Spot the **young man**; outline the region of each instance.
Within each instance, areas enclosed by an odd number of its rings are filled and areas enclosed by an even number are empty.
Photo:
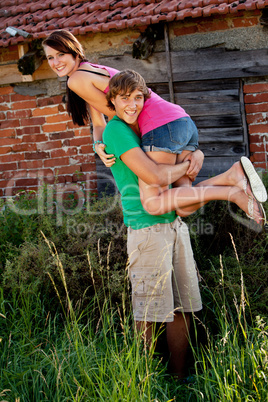
[[[112,95],[110,99],[114,106],[117,114],[107,125],[103,134],[103,140],[106,145],[107,153],[115,155],[116,161],[111,169],[121,195],[124,222],[128,228],[128,237],[127,244],[129,259],[129,274],[132,286],[132,300],[134,319],[137,328],[143,331],[147,342],[151,341],[155,322],[166,322],[167,341],[170,354],[170,371],[180,378],[184,377],[185,360],[187,351],[190,319],[190,313],[200,311],[202,307],[197,274],[187,226],[172,212],[156,216],[150,215],[141,204],[138,178],[149,184],[167,185],[185,175],[189,168],[190,162],[186,161],[174,166],[162,165],[157,165],[147,157],[140,147],[140,139],[132,129],[137,130],[137,119],[144,103],[144,93],[142,83],[137,85],[138,75],[133,75],[126,81],[123,73],[118,89],[110,87]],[[197,174],[202,166],[203,155],[199,150],[191,154],[193,170]]]

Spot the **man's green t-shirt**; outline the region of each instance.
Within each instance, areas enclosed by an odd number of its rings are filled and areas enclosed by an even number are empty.
[[[134,229],[138,229],[151,226],[160,223],[164,223],[173,222],[176,217],[175,212],[171,212],[166,214],[154,216],[147,213],[142,206],[140,199],[140,195],[138,182],[138,178],[123,162],[120,158],[122,154],[136,147],[140,147],[140,139],[126,123],[116,116],[112,120],[108,122],[103,134],[103,141],[106,145],[105,151],[109,154],[114,154],[117,160],[111,168],[112,173],[115,180],[121,196],[121,201],[123,209],[124,223]]]

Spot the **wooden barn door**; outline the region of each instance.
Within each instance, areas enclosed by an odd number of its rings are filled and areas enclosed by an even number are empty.
[[[215,80],[210,80],[179,82],[173,83],[174,99],[176,103],[183,107],[196,123],[199,133],[199,146],[205,155],[204,165],[199,175],[198,181],[213,175],[218,174],[226,170],[237,160],[243,155],[248,155],[248,138],[245,123],[245,116],[241,84],[239,79],[217,79]],[[150,87],[164,99],[169,100],[168,84],[151,84]]]

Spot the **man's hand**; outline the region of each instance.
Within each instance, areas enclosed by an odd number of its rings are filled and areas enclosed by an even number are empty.
[[[183,161],[190,161],[190,165],[186,173],[186,174],[190,179],[193,182],[200,171],[202,167],[204,159],[204,155],[202,151],[201,150],[197,150],[195,151],[190,153],[185,157]]]
[[[106,167],[110,167],[114,164],[116,159],[113,154],[106,154],[105,150],[106,145],[102,143],[97,143],[99,144],[95,144],[95,148],[96,152],[102,161],[105,165]]]

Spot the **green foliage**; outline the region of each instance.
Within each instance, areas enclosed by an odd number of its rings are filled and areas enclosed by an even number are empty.
[[[82,311],[80,306],[75,306],[69,296],[64,267],[52,243],[45,239],[46,243],[59,272],[65,293],[64,299],[59,299],[62,309],[52,313],[46,309],[47,303],[40,298],[38,294],[19,294],[13,291],[7,299],[0,287],[0,395],[4,400],[37,401],[88,401],[105,400],[130,402],[135,401],[215,401],[265,401],[268,389],[268,327],[263,318],[257,316],[253,326],[247,323],[245,311],[248,307],[245,301],[242,275],[240,283],[242,297],[239,301],[235,300],[236,314],[233,315],[225,294],[225,273],[222,264],[218,277],[220,285],[216,293],[207,288],[212,304],[206,307],[213,309],[219,328],[217,336],[212,334],[208,325],[196,320],[196,327],[201,324],[205,329],[207,342],[197,346],[192,346],[195,359],[195,370],[189,385],[178,382],[167,374],[166,367],[154,353],[154,348],[148,351],[144,346],[144,340],[133,331],[132,317],[126,306],[128,296],[125,289],[122,295],[120,310],[112,302],[109,292],[109,282],[102,298],[97,291],[89,304]],[[93,282],[95,287],[94,274],[91,270]],[[127,288],[126,276],[124,282]]]
[[[77,209],[77,202],[71,197],[66,199],[62,211],[40,208],[40,200],[30,194],[23,194],[10,206],[6,206],[0,215],[1,234],[0,243],[0,274],[1,272],[0,283],[7,292],[16,290],[20,292],[39,292],[54,300],[55,291],[47,273],[52,275],[61,295],[65,294],[56,265],[44,240],[42,232],[48,240],[53,242],[66,271],[66,279],[70,295],[74,302],[80,302],[83,297],[83,303],[87,303],[94,292],[88,261],[88,252],[95,277],[95,281],[100,284],[108,272],[113,279],[110,285],[110,292],[115,301],[121,298],[122,287],[121,285],[127,263],[126,242],[126,229],[123,223],[121,208],[117,198],[107,197],[93,201],[85,208]],[[37,213],[39,209],[42,213]]]
[[[225,285],[226,296],[230,305],[232,305],[233,295],[234,293],[239,300],[241,291],[240,284],[241,271],[242,269],[245,285],[245,290],[250,301],[251,309],[247,312],[249,320],[252,314],[253,321],[257,315],[268,316],[268,235],[264,231],[260,232],[255,231],[253,227],[247,227],[243,224],[237,221],[236,217],[242,216],[241,212],[233,205],[229,205],[229,203],[217,201],[208,203],[203,208],[184,220],[189,226],[193,250],[197,264],[203,280],[201,285],[202,289],[202,298],[208,303],[206,291],[206,286],[217,292],[219,285],[217,273],[220,272],[220,257],[226,272]],[[268,174],[266,173],[262,178],[267,189],[268,187]],[[265,202],[264,207],[268,217],[268,202]],[[245,223],[248,221],[252,223],[249,219],[245,219]],[[212,322],[214,317],[210,317]],[[232,216],[229,215],[232,210]]]

